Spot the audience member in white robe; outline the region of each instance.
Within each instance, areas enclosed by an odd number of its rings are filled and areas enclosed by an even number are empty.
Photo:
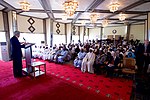
[[[45,47],[42,57],[43,60],[47,60],[48,58],[48,56],[49,52],[50,52],[48,47]]]
[[[86,51],[85,53],[83,48],[81,48],[80,52],[79,52],[77,57],[74,61],[74,66],[77,67],[81,68],[82,61],[86,54]]]
[[[37,46],[37,47],[34,54],[33,55],[34,58],[38,58],[40,54],[41,50],[40,52],[41,46]]]
[[[93,53],[93,49],[90,48],[89,52],[87,53],[82,62],[81,69],[82,72],[84,72],[86,71],[87,68],[89,73],[94,73],[94,69],[93,66],[95,59],[95,54]]]
[[[44,50],[45,47],[40,46],[38,56],[38,58],[42,58],[42,57]]]
[[[32,54],[33,58],[37,58],[38,51],[38,47],[36,46],[32,46]]]

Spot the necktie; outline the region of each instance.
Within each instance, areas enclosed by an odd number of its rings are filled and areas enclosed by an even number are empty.
[[[145,54],[147,50],[147,46],[145,44]]]

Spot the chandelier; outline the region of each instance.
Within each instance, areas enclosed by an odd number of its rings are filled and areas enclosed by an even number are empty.
[[[107,19],[106,19],[102,21],[102,26],[105,27],[107,26],[109,22],[108,21]]]
[[[30,6],[29,2],[28,2],[25,0],[20,2],[19,2],[22,10],[25,11],[29,11],[30,10]]]
[[[114,12],[117,11],[120,5],[117,1],[112,1],[109,6],[110,12]]]
[[[63,4],[65,11],[67,15],[72,16],[76,10],[78,6],[78,2],[77,2],[73,0],[68,0],[63,3]]]
[[[86,23],[86,21],[84,19],[81,23],[81,25],[85,25]]]
[[[67,15],[66,14],[62,16],[62,20],[65,20],[63,21],[67,20]]]
[[[121,13],[119,15],[119,19],[120,21],[124,21],[126,18],[125,14]]]
[[[90,19],[91,23],[96,23],[97,20],[99,16],[97,13],[93,13],[90,15]]]

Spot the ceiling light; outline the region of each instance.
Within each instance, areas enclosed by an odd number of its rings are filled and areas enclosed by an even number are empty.
[[[72,16],[75,12],[78,6],[78,2],[73,0],[68,0],[63,3],[63,4],[65,11],[67,15]]]
[[[67,15],[66,14],[62,16],[62,20],[67,20]]]
[[[119,15],[119,19],[120,21],[124,21],[126,18],[125,14],[121,13]]]
[[[117,0],[114,1],[114,0],[110,3],[109,8],[110,12],[114,12],[117,11],[120,5],[117,1]]]
[[[81,23],[81,25],[85,25],[86,23],[86,21],[84,19]]]
[[[97,20],[99,16],[99,14],[95,13],[91,13],[90,18],[91,23],[96,23]]]
[[[25,11],[29,11],[30,10],[30,6],[29,2],[28,2],[25,0],[22,1],[18,3],[20,4],[22,10]]]
[[[106,19],[102,21],[102,26],[105,27],[109,24],[108,20]]]

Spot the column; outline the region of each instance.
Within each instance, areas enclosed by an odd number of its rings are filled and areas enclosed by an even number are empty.
[[[84,43],[84,27],[82,25],[80,28],[80,39],[81,43]]]
[[[147,27],[148,29],[147,25],[148,27],[147,22],[149,21],[145,20],[144,30],[145,28],[144,35],[144,41],[147,40],[148,40],[148,32],[147,29],[148,31]]]
[[[89,28],[87,28],[88,40],[89,38]]]
[[[72,34],[73,28],[72,30],[73,26],[73,23],[71,23],[71,27],[70,38],[70,43],[72,43]]]
[[[8,14],[8,18],[9,22],[8,20],[10,34],[10,38],[13,37],[14,33],[14,31],[18,30],[17,23],[17,15],[15,11],[9,11]]]
[[[43,31],[44,35],[45,45],[47,44],[47,38],[46,29],[47,31],[46,26],[46,19],[44,19],[43,22]]]
[[[80,41],[80,26],[78,26],[78,31],[79,39]]]
[[[102,37],[104,29],[102,26],[100,29],[100,46],[102,46]]]
[[[67,45],[67,24],[65,22],[64,28],[65,26],[64,30],[65,28],[65,42]]]
[[[46,42],[48,45],[49,46],[53,46],[53,20],[49,19],[46,19]]]
[[[53,46],[53,22],[55,21],[51,20],[50,21],[50,46]]]
[[[86,33],[86,29],[84,25],[83,34],[83,44],[84,42],[84,37]]]
[[[8,13],[6,12],[1,13],[3,14],[3,18],[4,26],[4,31],[7,33],[5,34],[6,36],[7,47],[9,54],[9,59],[11,57],[10,48],[10,35],[9,26]]]
[[[147,36],[145,40],[146,40],[150,41],[150,13],[148,13],[147,18]]]
[[[126,36],[126,40],[129,41],[130,37],[130,26],[132,25],[128,24],[127,25],[127,29],[126,33],[127,31]]]

